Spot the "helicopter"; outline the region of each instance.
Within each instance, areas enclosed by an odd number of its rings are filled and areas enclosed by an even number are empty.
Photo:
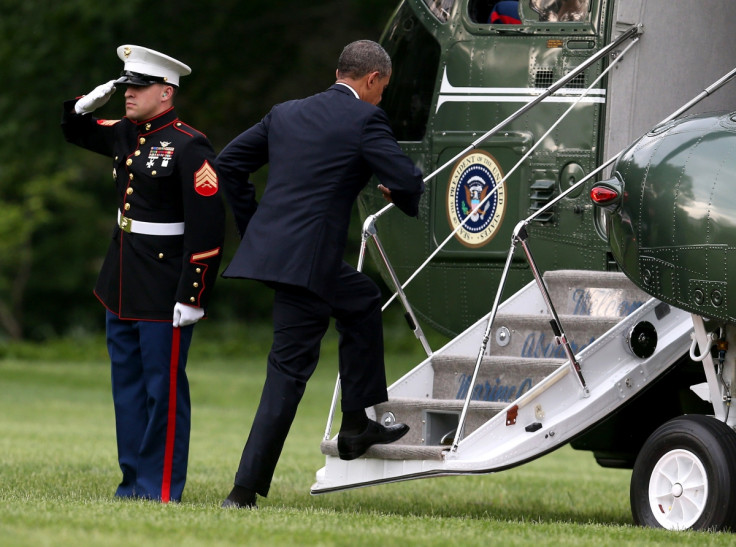
[[[388,425],[400,421],[412,426],[402,443],[371,447],[361,459],[340,461],[331,428],[339,393],[339,377],[321,443],[326,465],[317,472],[312,494],[441,476],[495,473],[534,460],[568,443],[575,449],[591,451],[600,466],[632,469],[630,497],[633,520],[638,525],[671,529],[736,530],[736,413],[730,412],[736,362],[727,349],[735,342],[736,304],[727,278],[734,238],[727,176],[736,168],[728,157],[736,116],[728,113],[736,100],[730,56],[736,41],[728,26],[736,14],[736,3],[716,0],[705,6],[693,0],[402,0],[379,40],[394,60],[393,76],[382,102],[403,149],[426,174],[427,190],[420,205],[419,221],[397,215],[369,190],[360,195],[359,210],[364,223],[359,268],[370,254],[384,280],[404,306],[407,320],[428,356],[389,386],[389,400],[368,410],[370,417]],[[452,338],[434,351],[422,332],[422,322]]]
[[[398,277],[405,281],[432,252],[437,254],[405,290],[419,319],[444,335],[455,336],[486,311],[487,300],[479,296],[497,285],[515,222],[536,211],[647,130],[729,68],[734,41],[724,22],[736,11],[729,1],[719,1],[708,8],[723,29],[713,29],[714,20],[694,21],[693,13],[704,10],[699,3],[631,0],[591,0],[577,1],[523,0],[519,2],[484,0],[408,0],[400,2],[380,41],[394,61],[393,79],[381,102],[406,153],[429,175],[448,162],[448,166],[429,179],[418,223],[393,214],[382,217],[378,226]],[[607,271],[618,269],[605,243],[602,213],[593,207],[582,188],[528,226],[533,237],[546,243],[536,257],[545,270],[562,268]],[[638,24],[643,31],[625,60],[593,87],[586,90],[631,39],[579,70],[624,30]],[[473,204],[469,181],[499,188],[495,196],[440,249],[441,245]],[[515,259],[508,290],[516,290],[533,278],[522,259]],[[718,110],[733,102],[736,92],[726,90],[698,105],[699,111]],[[381,208],[381,197],[364,191],[358,204],[363,219]],[[565,76],[565,85],[519,116],[511,116]],[[489,22],[500,5],[517,11],[517,24]],[[571,104],[576,106],[542,143],[539,139]],[[478,142],[485,131],[510,120],[486,140]],[[533,145],[536,149],[511,171]],[[475,147],[456,157],[471,142]],[[379,268],[388,284],[386,268]]]

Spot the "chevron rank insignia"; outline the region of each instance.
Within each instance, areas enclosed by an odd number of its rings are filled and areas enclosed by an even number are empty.
[[[194,187],[196,192],[201,195],[207,197],[211,196],[217,193],[218,189],[218,180],[217,175],[214,169],[206,159],[201,167],[194,173]]]

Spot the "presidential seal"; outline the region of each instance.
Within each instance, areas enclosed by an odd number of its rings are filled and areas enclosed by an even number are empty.
[[[461,158],[455,165],[449,182],[446,200],[449,224],[454,231],[467,217],[467,222],[454,235],[465,247],[479,247],[488,243],[495,235],[502,222],[506,208],[505,195],[505,183],[498,184],[504,178],[500,168],[494,157],[483,151],[474,151]]]

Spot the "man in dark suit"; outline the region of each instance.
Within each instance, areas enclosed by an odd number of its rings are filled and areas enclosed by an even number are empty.
[[[233,488],[222,507],[256,507],[256,493],[266,497],[284,443],[306,385],[318,362],[320,343],[332,316],[340,334],[339,353],[343,418],[337,441],[341,459],[357,459],[373,444],[394,442],[410,429],[404,423],[385,427],[367,417],[365,409],[388,399],[384,366],[380,290],[372,280],[343,261],[351,210],[358,195],[374,173],[380,181],[379,191],[409,216],[417,216],[419,199],[424,189],[421,173],[399,147],[384,111],[377,107],[391,76],[391,59],[379,44],[364,40],[346,45],[338,61],[337,82],[326,91],[310,97],[276,105],[266,117],[233,140],[217,157],[218,171],[242,237],[240,246],[223,276],[261,280],[275,290],[273,315],[274,335],[262,397],[239,466]],[[267,186],[258,205],[248,175],[269,163]]]

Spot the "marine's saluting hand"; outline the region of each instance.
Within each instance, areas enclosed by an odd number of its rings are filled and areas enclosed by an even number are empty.
[[[116,80],[111,80],[98,86],[88,94],[79,99],[74,106],[76,114],[87,114],[99,108],[107,103],[116,90],[115,85]]]

